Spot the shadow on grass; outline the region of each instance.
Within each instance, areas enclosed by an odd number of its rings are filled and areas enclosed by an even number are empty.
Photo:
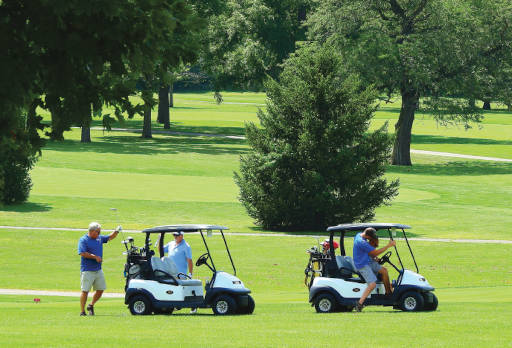
[[[450,162],[438,164],[413,164],[413,166],[387,166],[387,172],[389,173],[402,174],[413,174],[437,176],[446,176],[450,175],[457,176],[468,176],[491,175],[512,174],[512,163],[471,161],[466,162]]]
[[[512,145],[512,140],[498,140],[479,138],[448,137],[444,136],[426,135],[412,135],[411,140],[411,144],[466,144],[489,145]]]
[[[145,139],[128,135],[106,135],[99,140],[86,144],[81,143],[77,140],[52,141],[48,141],[44,149],[49,150],[65,152],[89,152],[104,153],[127,154],[135,154],[154,155],[163,154],[194,153],[212,155],[239,155],[247,153],[247,149],[228,145],[244,145],[244,140],[224,138],[210,137],[169,136],[165,135],[161,137],[149,139]]]
[[[13,212],[23,213],[40,212],[45,212],[49,211],[53,209],[50,205],[38,203],[31,203],[30,202],[26,203],[13,205],[0,205],[0,211]]]
[[[164,129],[163,125],[152,123],[152,131],[197,133],[227,135],[245,135],[245,127],[228,127],[206,126],[188,126],[184,125],[179,122],[171,122],[170,129]],[[121,124],[117,122],[111,126],[114,128],[123,128],[141,131],[143,127],[143,121],[137,121],[131,120]],[[103,127],[102,123],[99,121],[93,121],[90,127]],[[110,132],[105,129],[104,134],[108,135],[115,131]]]

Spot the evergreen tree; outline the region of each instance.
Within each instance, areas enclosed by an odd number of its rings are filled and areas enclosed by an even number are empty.
[[[270,80],[266,83],[267,97],[267,110],[258,113],[262,128],[251,123],[246,126],[247,139],[253,151],[241,158],[240,173],[235,173],[235,180],[240,188],[240,199],[250,215],[265,228],[289,230],[323,229],[328,225],[357,221],[366,221],[373,218],[375,208],[390,201],[398,192],[398,180],[388,183],[383,177],[386,163],[390,158],[392,140],[383,127],[373,132],[367,130],[376,107],[374,103],[376,95],[372,88],[363,88],[357,76],[348,74],[339,55],[333,49],[311,46],[300,50],[286,62],[279,81]]]

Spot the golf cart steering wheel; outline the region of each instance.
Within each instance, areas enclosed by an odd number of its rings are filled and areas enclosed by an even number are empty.
[[[389,262],[389,258],[391,257],[392,253],[393,252],[389,251],[385,253],[380,259],[378,263],[382,265],[383,264],[387,262]]]
[[[188,275],[181,272],[180,271],[177,275],[178,278],[182,279],[181,276],[184,276],[186,280],[187,279],[192,279],[191,276]]]
[[[195,264],[198,267],[204,264],[206,264],[209,257],[209,255],[208,253],[204,253],[198,258]]]

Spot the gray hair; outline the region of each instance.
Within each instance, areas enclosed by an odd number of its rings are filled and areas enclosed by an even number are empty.
[[[91,222],[89,225],[89,229],[88,227],[89,232],[93,231],[97,231],[97,230],[101,229],[101,225],[97,222]]]

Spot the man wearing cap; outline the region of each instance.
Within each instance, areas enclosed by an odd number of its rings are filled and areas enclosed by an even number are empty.
[[[388,249],[396,245],[396,241],[392,240],[383,248],[377,249],[368,242],[371,241],[377,241],[378,239],[375,228],[368,227],[363,232],[357,234],[354,239],[353,252],[353,258],[356,269],[364,278],[367,284],[367,288],[363,293],[360,299],[356,303],[356,311],[360,312],[364,306],[364,302],[371,292],[375,289],[377,279],[376,275],[380,272],[386,291],[386,295],[390,295],[392,292],[387,269],[383,267],[375,260],[377,256],[384,252]]]
[[[78,243],[78,253],[81,257],[81,294],[80,301],[81,311],[80,315],[85,317],[85,306],[91,286],[95,291],[92,301],[87,307],[89,315],[94,315],[94,305],[101,297],[106,287],[105,277],[102,270],[103,254],[103,244],[117,237],[121,227],[119,225],[116,230],[107,236],[101,236],[101,225],[96,222],[91,222],[88,229],[88,233],[81,237]]]
[[[168,253],[168,257],[172,259],[176,266],[179,273],[188,274],[189,277],[192,277],[193,269],[192,254],[190,245],[184,240],[183,232],[179,231],[173,233],[174,241],[167,243],[164,247],[164,252]]]
[[[330,240],[326,238],[322,244],[323,249],[322,251],[324,255],[329,255],[330,247]],[[336,249],[339,247],[339,243],[333,240],[333,248]]]
[[[164,252],[168,253],[168,257],[172,259],[176,266],[179,273],[187,274],[187,267],[188,269],[188,275],[191,279],[193,273],[193,269],[192,254],[190,245],[184,240],[183,232],[179,231],[173,233],[174,241],[167,243],[164,247]],[[197,312],[197,308],[191,308],[190,314],[194,314]]]

